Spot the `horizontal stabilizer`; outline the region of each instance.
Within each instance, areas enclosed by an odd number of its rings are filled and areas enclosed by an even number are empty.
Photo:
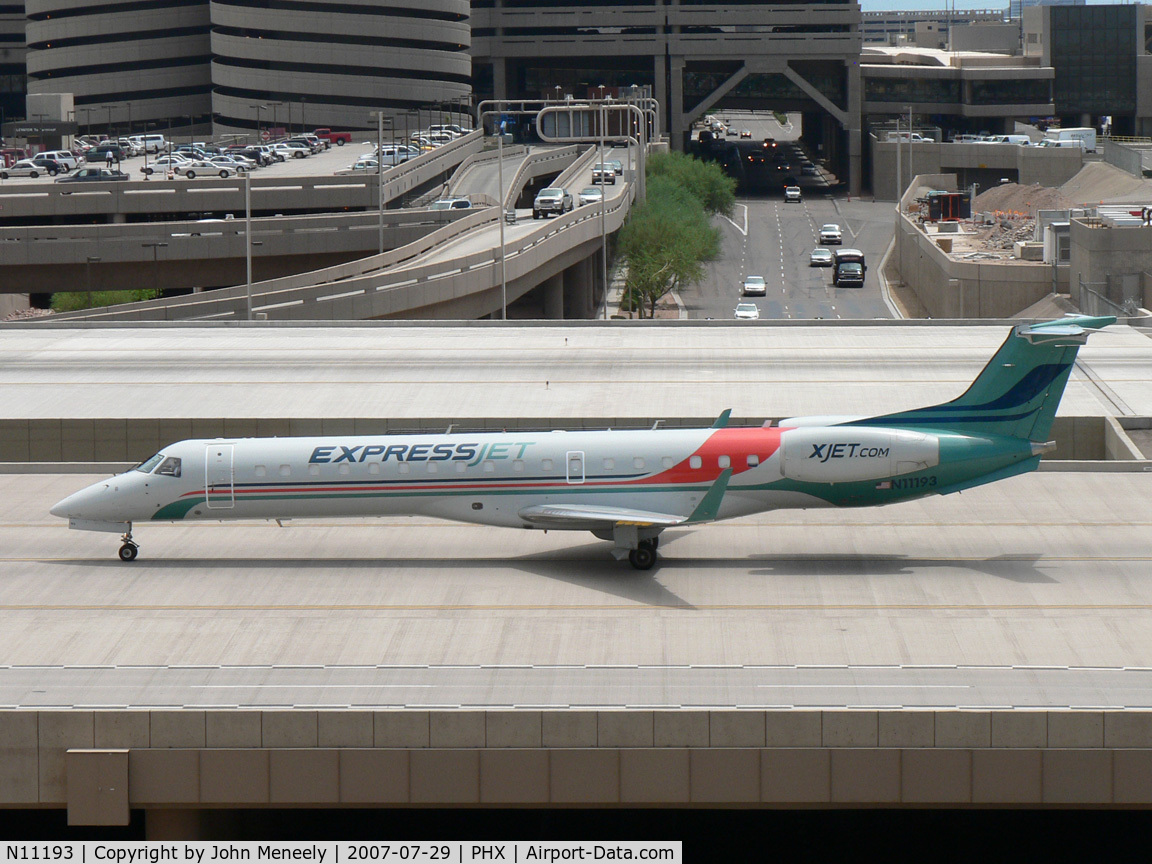
[[[679,525],[688,521],[688,517],[626,508],[592,505],[557,505],[547,504],[525,507],[518,512],[519,517],[533,525],[546,528],[566,528],[583,529],[610,528],[620,524],[629,524],[641,527]]]

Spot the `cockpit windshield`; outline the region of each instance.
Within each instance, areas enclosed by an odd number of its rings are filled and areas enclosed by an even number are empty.
[[[159,453],[136,466],[134,470],[147,474],[155,473],[157,475],[181,477],[181,459],[177,457],[166,457],[163,453]]]
[[[134,470],[147,474],[151,473],[164,458],[163,453],[158,453],[145,461],[137,465]]]

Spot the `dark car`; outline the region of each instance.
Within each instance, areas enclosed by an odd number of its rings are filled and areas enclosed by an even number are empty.
[[[50,176],[67,173],[69,169],[66,165],[59,163],[53,159],[38,155],[31,159],[32,162]]]
[[[79,169],[69,176],[59,178],[56,183],[84,182],[127,181],[130,175],[120,171],[103,167],[85,167]]]
[[[113,161],[118,162],[128,157],[127,152],[117,144],[100,144],[90,150],[86,155],[87,161],[90,163],[106,161],[108,153],[112,154]]]

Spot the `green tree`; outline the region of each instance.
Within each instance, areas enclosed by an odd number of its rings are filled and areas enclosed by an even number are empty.
[[[620,232],[618,250],[627,265],[624,306],[638,310],[641,317],[654,317],[656,303],[675,287],[694,283],[704,276],[704,263],[714,259],[720,251],[720,235],[701,202],[693,193],[667,176],[649,176],[647,200],[634,208]]]
[[[51,308],[57,312],[67,312],[108,306],[131,302],[155,299],[160,296],[160,291],[155,289],[141,289],[139,290],[130,290],[56,293],[52,295]]]
[[[735,179],[727,176],[717,162],[704,162],[685,154],[676,152],[653,153],[647,160],[646,178],[665,177],[694,195],[709,214],[731,216],[734,208],[736,183]]]

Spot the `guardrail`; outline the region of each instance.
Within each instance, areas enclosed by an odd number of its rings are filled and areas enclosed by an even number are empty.
[[[496,221],[499,211],[491,209],[470,214],[404,248],[342,266],[252,285],[252,309],[263,317],[280,320],[340,320],[398,316],[486,291],[499,285],[498,257],[493,248],[447,260],[414,261],[439,245]],[[508,283],[530,275],[551,259],[589,243],[599,242],[601,210],[597,208],[578,208],[567,214],[547,221],[527,234],[505,244]],[[246,315],[247,290],[243,286],[182,298],[177,302],[152,301],[74,315],[89,320],[239,320]],[[611,234],[621,226],[635,196],[633,184],[628,184],[605,206],[605,230]],[[375,272],[347,273],[369,262],[376,263]]]
[[[136,181],[103,185],[95,189],[77,188],[88,184],[42,184],[0,187],[0,219],[55,218],[201,212],[244,212],[244,180],[235,177],[227,179],[212,178]],[[252,176],[250,183],[254,210],[337,209],[347,206],[375,206],[379,180],[374,174],[363,176],[341,175],[267,177]],[[477,130],[388,170],[384,177],[383,192],[385,202],[399,198],[460,163],[482,148],[482,132]]]

